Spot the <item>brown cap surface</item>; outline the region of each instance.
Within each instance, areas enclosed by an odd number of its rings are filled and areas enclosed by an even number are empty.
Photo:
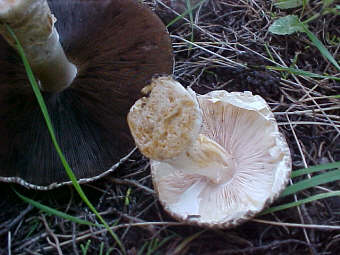
[[[55,25],[60,36],[61,43],[69,60],[77,66],[78,74],[68,89],[56,94],[43,93],[55,130],[58,141],[77,178],[82,182],[92,180],[116,168],[122,158],[126,157],[135,146],[127,125],[126,118],[129,109],[140,96],[140,91],[155,74],[172,74],[173,59],[170,39],[165,27],[158,17],[149,9],[134,0],[118,0],[100,1],[86,0],[82,1],[70,0],[66,1],[50,0],[49,4],[52,12],[57,19]],[[39,107],[28,81],[20,59],[12,48],[0,37],[0,132],[2,136],[0,143],[0,181],[18,182],[28,187],[40,189],[48,189],[70,182],[52,144]]]

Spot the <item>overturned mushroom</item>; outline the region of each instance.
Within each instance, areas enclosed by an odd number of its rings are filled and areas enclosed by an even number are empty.
[[[0,0],[0,31],[5,39],[0,38],[0,134],[0,181],[15,182],[37,189],[49,189],[69,182],[68,178],[51,141],[49,134],[19,56],[15,51],[15,44],[3,24],[6,23],[10,25],[23,45],[26,54],[43,93],[54,127],[58,141],[68,161],[80,182],[90,181],[115,169],[129,154],[135,147],[126,122],[126,116],[131,106],[138,98],[140,91],[155,74],[172,74],[173,59],[170,39],[165,27],[158,17],[149,9],[133,0],[78,1],[40,0]]]
[[[253,95],[249,92],[238,92],[214,91],[204,95],[196,95],[190,89],[186,90],[178,83],[166,76],[158,79],[154,79],[149,87],[151,91],[148,97],[140,99],[131,109],[128,118],[129,125],[138,147],[142,153],[151,159],[151,168],[154,186],[166,211],[176,218],[201,225],[216,227],[227,227],[238,223],[256,214],[277,197],[288,181],[291,169],[290,151],[284,138],[279,132],[278,127],[269,106],[261,97]],[[180,98],[185,98],[184,103]]]

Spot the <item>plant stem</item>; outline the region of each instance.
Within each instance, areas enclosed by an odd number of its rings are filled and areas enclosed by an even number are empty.
[[[0,33],[13,48],[16,49],[16,43],[1,23],[10,25],[17,36],[23,47],[29,62],[35,75],[38,79],[41,90],[49,92],[58,92],[63,90],[71,84],[77,73],[77,68],[68,60],[60,43],[58,33],[53,24],[57,21],[51,12],[46,0],[0,0]]]

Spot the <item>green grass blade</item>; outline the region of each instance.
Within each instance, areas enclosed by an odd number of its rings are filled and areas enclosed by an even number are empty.
[[[295,75],[299,75],[307,77],[325,79],[330,79],[338,81],[340,81],[340,79],[339,77],[331,76],[321,75],[306,71],[298,69],[292,68],[281,67],[275,66],[266,66],[266,69],[270,70],[283,71],[288,72]]]
[[[142,255],[146,253],[144,252],[148,244],[148,242],[145,242],[140,249],[137,254],[138,255]]]
[[[153,251],[155,251],[162,247],[162,246],[168,242],[175,237],[177,236],[175,235],[171,235],[167,237],[166,237],[161,241],[160,241],[156,250]]]
[[[57,216],[68,220],[79,224],[93,226],[99,227],[103,227],[103,225],[95,224],[88,221],[84,220],[78,218],[65,213],[55,209],[42,204],[36,201],[24,196],[18,192],[13,188],[13,190],[16,194],[18,196],[24,201],[41,210],[48,214],[56,215]]]
[[[154,243],[151,242],[151,244],[153,245],[149,246],[149,250],[148,250],[147,254],[156,254],[154,253],[158,250],[164,245],[168,242],[175,237],[175,235],[171,235],[167,237],[166,236],[163,240],[159,241],[158,239],[153,239]]]
[[[184,12],[180,15],[178,16],[167,24],[166,27],[167,28],[168,28],[174,24],[178,21],[180,20],[188,14],[193,13],[191,12],[200,6],[200,5],[206,1],[208,0],[202,0],[191,8],[189,8]]]
[[[269,208],[257,215],[260,216],[275,212],[287,209],[292,207],[296,207],[306,203],[312,202],[317,200],[324,199],[330,197],[336,196],[340,196],[340,191],[336,191],[334,192],[330,192],[319,194],[313,196],[307,197],[309,198],[299,200],[295,202],[288,203],[281,205]]]
[[[320,165],[314,166],[307,168],[302,169],[293,171],[291,175],[291,178],[294,178],[303,175],[313,173],[324,170],[328,170],[337,168],[340,169],[340,162],[333,162],[335,163],[331,163]]]
[[[82,251],[82,255],[87,255],[88,250],[91,243],[91,240],[87,240],[86,245],[85,243],[85,247],[83,244],[80,244],[81,249]]]
[[[272,55],[267,43],[264,44],[264,45],[267,53],[270,59],[274,62],[275,62],[275,60],[273,56],[274,55]]]
[[[194,10],[192,6],[191,7],[191,3],[190,0],[186,0],[187,9],[190,10],[189,15],[190,20],[192,29],[193,31],[193,24],[194,22],[193,17],[193,13],[192,11]]]
[[[336,60],[334,58],[327,49],[317,37],[309,30],[305,24],[301,23],[304,30],[304,31],[312,42],[319,50],[323,56],[327,59],[335,66],[338,71],[340,71],[340,67]]]
[[[193,12],[191,11],[190,10],[189,15],[191,27],[191,42],[195,41],[194,40],[194,27]],[[191,2],[190,0],[186,0],[187,9],[189,10],[192,9]],[[193,49],[192,48],[192,44],[189,45],[189,50]]]
[[[88,199],[79,184],[64,155],[61,150],[56,138],[52,124],[50,119],[46,105],[42,96],[38,85],[35,78],[32,70],[26,57],[23,49],[12,29],[6,24],[6,27],[10,34],[16,42],[16,46],[19,54],[22,60],[29,80],[40,107],[46,123],[52,141],[56,150],[65,169],[67,174],[72,182],[72,183],[79,195],[85,203],[90,209],[98,218],[102,223],[115,240],[122,250],[126,253],[124,248],[122,244],[117,235],[113,232],[105,221],[97,211],[90,201]]]
[[[176,248],[174,252],[174,254],[182,254],[182,253],[184,250],[188,245],[188,244],[197,238],[203,233],[207,231],[206,230],[202,230],[202,231],[196,233],[184,239]]]
[[[280,197],[284,197],[288,195],[294,194],[300,191],[323,184],[335,181],[340,180],[340,170],[335,170],[315,176],[311,177],[313,178],[303,180],[292,185],[286,188],[282,193]]]

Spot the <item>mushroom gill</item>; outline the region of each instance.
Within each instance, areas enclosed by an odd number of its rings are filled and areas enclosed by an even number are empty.
[[[151,167],[154,186],[158,193],[160,201],[168,212],[176,218],[202,225],[217,227],[226,227],[237,224],[259,212],[278,195],[285,186],[289,177],[291,166],[290,153],[284,138],[280,133],[272,112],[266,102],[260,96],[254,96],[249,92],[240,93],[240,92],[213,91],[205,95],[198,95],[197,99],[203,114],[203,123],[200,133],[214,141],[224,148],[231,156],[233,163],[230,170],[225,173],[227,178],[218,183],[211,182],[207,177],[200,174],[188,174],[185,169],[176,168],[164,162],[151,161]]]

